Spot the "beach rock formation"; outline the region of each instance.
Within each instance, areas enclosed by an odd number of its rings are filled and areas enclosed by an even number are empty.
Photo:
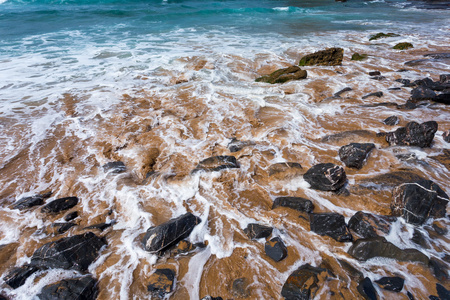
[[[354,240],[345,222],[344,216],[337,213],[314,213],[310,215],[310,226],[312,231],[320,235],[326,235],[331,237],[337,241],[342,242],[348,242]]]
[[[302,212],[310,213],[314,210],[314,205],[311,200],[299,197],[277,197],[274,201],[272,208],[273,209],[277,208],[278,207],[286,207]]]
[[[376,146],[372,143],[351,143],[351,144],[344,146],[339,149],[339,154],[341,161],[345,163],[346,166],[352,168],[361,169],[363,165],[364,161],[365,161],[369,154]]]
[[[299,66],[310,66],[315,65],[328,66],[332,66],[341,65],[342,63],[344,50],[341,48],[330,48],[328,49],[319,51],[302,57],[299,62]]]
[[[52,201],[42,207],[41,212],[44,213],[55,214],[69,209],[73,207],[78,204],[79,200],[77,197],[63,197],[65,198],[60,198]]]
[[[59,281],[55,283],[45,286],[37,297],[41,300],[53,300],[57,299],[72,300],[96,300],[98,293],[98,284],[96,278],[95,280],[91,275],[72,279],[67,279]]]
[[[304,180],[310,184],[312,189],[315,189],[323,191],[336,191],[342,188],[346,184],[347,178],[344,169],[340,166],[335,165],[331,163],[324,163],[315,165],[308,170],[303,176]]]
[[[433,121],[429,121],[421,124],[414,122],[410,122],[404,127],[399,127],[396,131],[392,132],[388,132],[385,137],[386,141],[392,146],[396,145],[405,146],[415,146],[423,148],[426,147],[430,147],[433,140],[435,134],[438,128],[437,122]]]
[[[291,66],[291,67],[280,69],[268,75],[265,75],[254,80],[257,82],[262,82],[274,84],[277,83],[284,83],[288,81],[305,79],[307,76],[307,71],[305,70],[301,70],[301,68],[297,66]]]
[[[151,296],[160,299],[166,298],[164,297],[173,291],[175,278],[175,272],[171,269],[165,268],[161,268],[163,269],[158,269],[150,276],[148,281],[149,283],[147,289],[153,295]]]
[[[244,229],[244,233],[251,239],[256,239],[265,238],[269,237],[272,233],[273,229],[272,227],[262,225],[255,223],[250,223],[252,224],[248,224],[247,228]]]

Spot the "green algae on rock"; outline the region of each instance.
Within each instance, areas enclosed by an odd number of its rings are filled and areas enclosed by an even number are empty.
[[[364,54],[354,53],[351,58],[351,60],[360,61],[366,59],[367,59],[368,55],[366,54]]]
[[[344,51],[343,48],[331,48],[319,51],[305,56],[301,58],[299,62],[299,66],[310,66],[314,65],[331,66],[340,65],[342,64],[343,56]]]
[[[374,40],[376,40],[381,38],[392,37],[396,37],[400,35],[393,33],[388,33],[386,34],[381,32],[379,33],[378,33],[374,35],[372,35],[369,39],[369,41]]]
[[[276,70],[276,71],[268,75],[265,75],[254,80],[257,82],[262,82],[274,84],[277,83],[284,83],[288,81],[295,80],[305,79],[307,76],[307,72],[306,70],[302,70],[297,66],[289,66],[291,67]]]
[[[400,50],[406,50],[412,48],[414,48],[412,44],[408,42],[402,42],[404,43],[399,43],[394,46],[393,49]]]

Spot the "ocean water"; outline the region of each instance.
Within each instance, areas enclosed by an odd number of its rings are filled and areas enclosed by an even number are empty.
[[[239,299],[282,299],[280,291],[289,274],[304,263],[330,267],[336,276],[318,289],[314,299],[332,299],[331,292],[341,291],[344,299],[358,299],[357,282],[337,261],[345,260],[372,280],[389,275],[399,275],[407,280],[400,295],[388,292],[375,285],[378,294],[387,299],[407,299],[406,290],[420,300],[436,294],[435,283],[448,286],[448,281],[437,279],[428,266],[382,259],[359,262],[346,253],[350,245],[311,232],[307,221],[296,212],[285,208],[271,209],[273,198],[280,196],[298,196],[312,199],[316,212],[339,212],[348,220],[357,210],[386,215],[390,214],[391,190],[387,188],[364,189],[360,183],[377,175],[406,170],[434,181],[449,195],[450,171],[448,165],[436,159],[450,145],[443,140],[443,132],[450,129],[450,109],[442,104],[427,105],[414,110],[399,110],[388,106],[368,107],[363,105],[387,102],[405,103],[411,91],[394,80],[400,78],[412,80],[428,77],[438,80],[439,75],[450,72],[449,59],[433,59],[405,65],[407,61],[426,59],[425,54],[447,52],[450,47],[450,12],[445,3],[435,6],[418,1],[358,1],[338,2],[329,0],[197,1],[94,1],[0,0],[0,253],[2,278],[14,267],[28,263],[34,251],[44,243],[87,231],[86,226],[114,222],[104,231],[92,230],[109,241],[89,270],[99,282],[99,299],[149,299],[148,278],[156,268],[168,267],[176,271],[175,289],[166,297],[172,299],[199,299],[207,295]],[[377,144],[362,170],[347,169],[350,196],[312,190],[300,175],[314,164],[329,162],[341,165],[337,152],[346,143],[367,141]],[[185,254],[157,257],[144,251],[141,242],[144,231],[189,211],[203,219],[188,239],[191,243],[206,242],[208,246]],[[380,137],[355,136],[334,142],[324,142],[321,137],[349,130],[390,131],[411,121],[424,122],[431,120],[439,123],[432,148],[389,147]],[[344,63],[335,67],[306,67],[308,79],[274,85],[254,82],[255,78],[297,63],[302,56],[328,47],[343,47]],[[79,213],[75,226],[63,234],[56,233],[52,224],[63,221],[65,214],[49,215],[41,213],[39,207],[21,211],[11,207],[20,198],[52,191],[51,199],[77,195],[81,202],[71,210]],[[415,228],[399,218],[386,238],[401,248],[416,248],[448,268],[449,235],[437,236],[430,222],[419,228],[430,246],[424,249],[410,241]],[[20,288],[13,289],[1,281],[0,292],[12,299],[33,299],[47,285],[62,279],[77,277],[80,272],[64,270],[48,270],[35,273]],[[251,222],[274,227],[273,236],[280,236],[288,247],[288,257],[277,264],[264,254],[264,240],[250,241],[242,231]],[[238,160],[241,168],[207,173],[190,174],[200,160],[217,155],[234,155]],[[270,165],[283,162],[300,162],[304,171],[274,176],[269,174]],[[101,166],[112,161],[123,161],[127,171],[118,175],[106,172]],[[251,143],[238,152],[232,154],[227,147],[233,138]],[[401,118],[397,127],[385,126],[381,121],[394,114]],[[379,32],[393,32],[399,35],[370,42],[369,37]],[[391,49],[398,42],[411,42],[415,47],[404,52]],[[354,52],[369,54],[368,59],[359,63],[349,60]],[[245,292],[233,290],[233,281],[245,277]],[[329,98],[345,86],[354,89],[338,99]],[[373,81],[367,72],[379,70],[386,79]],[[399,160],[396,154],[414,155],[414,160]],[[383,98],[361,96],[383,90]],[[449,221],[444,217],[439,224],[448,229]]]

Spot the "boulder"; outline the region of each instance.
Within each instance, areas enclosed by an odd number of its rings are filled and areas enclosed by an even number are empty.
[[[126,167],[124,163],[120,161],[116,161],[112,162],[109,162],[103,165],[102,167],[104,171],[105,172],[109,172],[115,174],[117,174],[122,173],[126,171]]]
[[[316,214],[312,213],[314,214],[310,214],[310,226],[312,231],[320,235],[326,235],[331,237],[337,241],[342,242],[348,242],[354,240],[345,222],[344,216],[337,213],[322,213]]]
[[[403,43],[399,43],[395,45],[392,49],[399,50],[406,50],[412,48],[414,48],[412,44],[408,42],[401,42]]]
[[[37,297],[41,300],[53,300],[57,299],[72,300],[96,300],[98,293],[98,284],[96,278],[95,280],[91,275],[72,279],[67,279],[59,281],[55,283],[45,286]]]
[[[383,121],[384,124],[390,126],[394,126],[398,124],[399,122],[399,117],[394,115],[392,116],[391,116],[387,118]]]
[[[45,199],[49,198],[51,196],[51,192],[41,195],[40,194],[28,197],[25,197],[20,199],[13,204],[13,209],[17,209],[22,210],[26,209],[43,204]]]
[[[223,169],[234,168],[240,168],[239,164],[234,156],[214,156],[203,160],[199,162],[199,163],[196,167],[192,172],[193,173],[194,173],[201,170],[210,172],[213,171],[218,171]]]
[[[25,266],[17,267],[13,268],[3,279],[7,285],[9,285],[11,288],[15,289],[21,286],[25,283],[26,279],[36,272],[39,271],[39,268],[35,266],[31,265],[23,265]]]
[[[343,168],[340,166],[335,165],[331,163],[324,163],[315,165],[308,170],[303,176],[304,180],[310,184],[311,188],[323,191],[336,191],[342,188],[346,184],[347,180],[346,174]]]
[[[383,216],[377,216],[369,213],[365,213],[361,211],[359,211],[352,216],[348,223],[348,227],[359,235],[363,238],[376,237],[382,234],[388,235],[391,227],[391,222],[393,222],[397,219],[395,217]]]
[[[400,292],[403,288],[404,284],[404,279],[400,277],[383,277],[375,281],[381,288],[387,290],[396,292]]]
[[[425,86],[418,86],[411,91],[411,95],[410,99],[413,101],[433,100],[436,98],[436,93],[432,90],[429,88]]]
[[[240,141],[235,138],[233,138],[229,144],[227,146],[230,152],[237,152],[248,146],[254,145],[256,143],[249,141]]]
[[[378,296],[370,278],[366,277],[358,284],[357,288],[358,292],[362,295],[364,299],[369,300],[377,300],[378,298]]]
[[[299,62],[299,66],[310,66],[315,65],[330,66],[341,65],[342,63],[344,50],[341,48],[331,48],[310,54],[309,54],[301,58]]]
[[[383,92],[379,91],[377,92],[375,92],[367,94],[363,96],[362,95],[362,99],[364,99],[374,96],[374,97],[378,97],[379,98],[383,96]]]
[[[267,256],[268,256],[276,262],[278,262],[282,260],[287,257],[287,248],[283,242],[280,237],[275,237],[265,243],[265,252]]]
[[[380,32],[380,33],[375,34],[371,36],[370,35],[369,41],[376,40],[381,38],[392,37],[397,37],[400,35],[393,33],[386,33],[388,34],[384,33]]]
[[[399,127],[396,131],[392,132],[388,132],[385,137],[386,141],[392,146],[398,145],[403,146],[415,146],[423,148],[426,147],[430,147],[433,140],[435,134],[438,128],[437,122],[433,121],[429,121],[421,124],[415,122],[411,122],[406,125],[406,127]]]
[[[286,207],[302,212],[310,213],[314,210],[314,205],[311,200],[299,197],[277,197],[274,201],[272,208],[273,209],[277,208],[278,207]]]
[[[351,143],[351,144],[344,146],[339,149],[339,155],[342,162],[344,162],[346,166],[352,168],[361,169],[363,165],[364,161],[365,161],[369,154],[376,146],[372,143]]]
[[[360,239],[356,240],[347,252],[355,258],[361,261],[365,261],[372,258],[377,257],[382,257],[394,259],[400,261],[407,261],[420,262],[428,265],[429,261],[428,257],[421,252],[415,249],[401,249],[389,242],[383,237],[371,237],[373,238]]]
[[[307,76],[307,71],[305,70],[301,70],[300,67],[296,66],[291,66],[291,67],[280,69],[268,75],[265,75],[256,79],[255,81],[258,82],[262,82],[274,84],[277,83],[284,83],[288,81],[305,79]]]
[[[366,54],[364,54],[354,53],[351,58],[351,60],[360,61],[366,59],[367,59],[368,55]]]
[[[148,282],[149,282],[147,289],[153,295],[151,296],[160,299],[165,299],[166,295],[172,292],[174,287],[175,276],[175,272],[171,269],[165,268],[160,268],[162,269],[157,269],[154,273],[150,275]]]
[[[172,246],[178,243],[179,241],[188,237],[196,225],[197,225],[201,222],[200,218],[189,212],[176,218],[170,220],[162,224],[155,227],[150,227],[147,231],[143,239],[142,243],[145,250],[151,253],[157,253],[163,251]]]
[[[409,183],[405,183],[398,186],[393,190],[393,196],[394,200],[391,206],[392,215],[397,216],[402,216],[406,222],[416,225],[421,225],[430,217],[435,217],[437,218],[444,217],[446,212],[446,206],[449,200],[447,194],[436,184],[432,181],[423,179],[418,181]]]
[[[82,271],[86,271],[91,263],[97,258],[100,250],[107,243],[104,239],[97,237],[93,232],[88,232],[83,234],[63,238],[56,241],[45,244],[34,252],[31,259],[31,265],[41,268],[53,268],[72,269]]]
[[[314,299],[316,293],[320,287],[324,282],[331,274],[327,269],[323,268],[314,267],[308,264],[306,264],[301,266],[290,275],[287,279],[282,288],[281,295],[287,300],[305,300]]]
[[[55,214],[69,209],[73,207],[78,204],[78,200],[79,201],[77,197],[66,197],[64,198],[60,198],[52,201],[42,207],[41,212],[44,213]]]
[[[253,240],[254,239],[266,238],[270,236],[272,234],[273,228],[268,226],[261,225],[256,223],[250,223],[244,231],[244,232],[249,238]]]

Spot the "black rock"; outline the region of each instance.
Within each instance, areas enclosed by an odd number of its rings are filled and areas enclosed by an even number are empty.
[[[91,232],[88,232],[83,234],[63,238],[56,241],[45,244],[35,251],[31,259],[31,265],[43,268],[53,268],[72,269],[82,271],[86,271],[90,264],[98,257],[99,251],[106,243],[104,239],[98,237]]]
[[[161,299],[165,298],[165,296],[173,291],[174,285],[175,276],[175,272],[171,269],[163,268],[165,269],[157,269],[151,276],[150,274],[149,280],[148,291],[151,292],[152,296],[156,298]]]
[[[378,296],[370,278],[366,277],[358,284],[357,288],[358,292],[362,295],[364,299],[369,300],[377,300],[378,298]]]
[[[372,71],[368,73],[370,77],[371,76],[380,76],[381,74],[381,72],[379,71]]]
[[[179,241],[188,237],[196,225],[198,225],[201,221],[201,219],[191,213],[187,213],[155,227],[150,227],[147,231],[143,239],[142,243],[145,250],[151,253],[157,253],[162,251],[178,243]]]
[[[379,232],[386,234],[388,234],[391,228],[390,224],[396,220],[396,217],[378,216],[360,211],[359,211],[352,216],[348,223],[348,228],[356,232],[360,236],[364,238],[374,237],[379,236]]]
[[[425,238],[421,232],[416,228],[414,228],[413,237],[412,235],[411,241],[412,241],[416,244],[422,247],[423,248],[428,248],[428,244]]]
[[[340,97],[343,93],[350,91],[354,90],[353,89],[349,87],[347,87],[337,92],[332,96],[336,97]]]
[[[383,237],[372,237],[374,238],[360,239],[356,240],[353,244],[348,251],[350,255],[359,260],[364,261],[376,257],[382,257],[395,259],[399,261],[414,261],[421,262],[428,265],[429,261],[428,257],[421,252],[415,249],[401,249],[389,242]]]
[[[370,77],[370,79],[375,80],[383,80],[387,78],[384,76],[372,76],[374,77]]]
[[[299,211],[303,212],[310,213],[312,212],[314,208],[314,204],[309,200],[304,198],[298,197],[277,197],[274,201],[272,208],[273,209],[277,208],[278,207],[286,207]]]
[[[383,96],[383,92],[379,91],[377,92],[370,93],[362,97],[362,99],[364,99],[368,98],[372,96],[378,97],[379,98]]]
[[[244,231],[245,234],[251,239],[256,239],[265,238],[269,237],[272,233],[273,229],[272,227],[262,225],[255,223],[250,223]]]
[[[443,133],[443,137],[444,141],[447,141],[445,142],[450,143],[450,130],[448,130]]]
[[[232,168],[240,168],[239,164],[234,156],[214,156],[201,161],[192,172],[193,173],[194,173],[201,170],[206,171],[218,171],[223,169]]]
[[[71,228],[77,225],[76,223],[70,222],[67,222],[63,223],[53,223],[52,226],[57,228],[57,232],[60,234],[64,233],[65,232]]]
[[[78,213],[77,211],[74,211],[69,213],[64,217],[65,222],[66,221],[70,221],[78,217]]]
[[[115,174],[117,174],[122,173],[126,171],[126,167],[124,163],[120,161],[117,161],[113,162],[109,162],[105,164],[102,166],[104,171],[105,172],[109,172]]]
[[[450,74],[442,74],[441,73],[439,82],[442,83],[450,83]]]
[[[250,146],[255,144],[254,142],[246,141],[240,141],[235,138],[233,138],[231,142],[227,146],[230,152],[237,152],[241,150],[245,147]]]
[[[98,285],[97,280],[90,276],[86,276],[78,278],[61,280],[61,281],[48,285],[43,288],[38,296],[39,299],[44,300],[54,300],[58,299],[71,300],[96,300],[98,293]]]
[[[448,290],[443,286],[439,283],[436,283],[436,288],[438,295],[441,300],[446,300],[450,299],[450,291]]]
[[[345,222],[344,216],[337,213],[320,213],[318,214],[310,214],[310,226],[312,231],[320,235],[326,235],[331,237],[337,241],[341,242],[345,242],[352,241],[353,238]]]
[[[418,104],[410,100],[407,100],[405,104],[399,105],[397,105],[397,108],[401,110],[412,110],[418,108],[419,106]]]
[[[415,300],[414,296],[408,291],[407,292],[407,296],[409,299],[410,300]]]
[[[391,116],[387,118],[383,121],[383,123],[389,126],[393,126],[398,124],[399,122],[399,117],[394,115],[392,116]]]
[[[108,223],[101,223],[93,225],[84,228],[87,229],[100,229],[98,230],[102,231],[116,224],[116,222],[117,221],[113,220]]]
[[[375,281],[381,288],[387,290],[396,292],[400,292],[403,288],[404,284],[404,279],[400,277],[383,277]]]
[[[33,195],[35,196],[25,197],[20,199],[13,204],[13,209],[17,209],[22,210],[30,208],[36,206],[41,205],[44,203],[44,199],[49,198],[42,195]]]
[[[393,196],[394,200],[391,206],[391,211],[394,216],[401,216],[409,223],[416,225],[421,225],[430,217],[435,217],[437,218],[444,217],[446,212],[446,206],[449,200],[449,198],[443,190],[436,184],[433,181],[422,179],[415,182],[402,184],[396,187],[393,191]]]
[[[449,271],[445,264],[444,263],[432,258],[429,262],[429,266],[432,270],[434,275],[438,280],[443,282],[448,280],[450,279],[449,275]]]
[[[25,265],[23,266],[14,268],[3,278],[6,284],[7,284],[14,289],[15,289],[21,286],[25,283],[26,279],[36,272],[40,270],[38,267],[31,265]]]
[[[416,85],[413,83],[411,83],[411,81],[407,79],[396,79],[395,81],[400,83],[403,84],[404,87],[411,87]]]
[[[313,267],[307,264],[301,266],[290,275],[287,279],[282,288],[281,295],[287,300],[306,300],[313,299],[316,293],[319,288],[319,284],[329,276],[329,271],[323,268]]]
[[[335,165],[331,163],[324,163],[315,165],[308,170],[303,176],[304,180],[308,182],[311,186],[311,188],[324,191],[336,191],[340,189],[345,185],[347,180],[345,172],[343,168],[339,166]]]
[[[339,154],[341,161],[343,161],[347,167],[355,168],[357,169],[361,169],[363,165],[364,161],[375,146],[373,143],[351,143],[351,144],[344,146],[339,149]]]
[[[203,297],[201,300],[223,300],[223,298],[221,297],[213,297],[208,295],[208,296]]]
[[[306,70],[302,70],[297,66],[292,66],[290,67],[276,70],[276,71],[268,75],[265,75],[254,80],[257,82],[264,82],[273,84],[278,83],[284,83],[288,81],[305,79],[307,76],[307,72]]]
[[[448,104],[446,105],[450,104],[450,93],[441,93],[443,94],[439,94],[433,99],[436,103],[437,102],[445,104]]]
[[[396,131],[392,132],[388,132],[385,137],[387,142],[392,146],[396,145],[405,146],[415,146],[423,148],[426,147],[430,147],[433,140],[435,134],[438,128],[438,124],[434,121],[430,121],[420,124],[415,122],[411,122],[406,125],[406,127],[399,127]]]
[[[42,213],[48,213],[53,214],[58,213],[62,211],[67,210],[73,207],[78,204],[78,198],[76,197],[66,197],[64,198],[60,198],[52,201],[45,205],[41,210]]]
[[[275,237],[265,243],[265,251],[266,255],[273,259],[273,260],[277,262],[282,260],[287,257],[287,249],[280,237]]]
[[[411,91],[411,98],[409,98],[413,101],[433,100],[434,100],[436,96],[436,93],[431,89],[425,86],[418,86]]]

